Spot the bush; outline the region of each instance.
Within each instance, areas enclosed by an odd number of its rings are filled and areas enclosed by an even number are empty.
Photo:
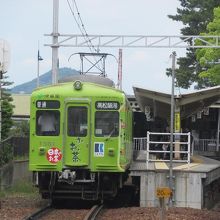
[[[5,164],[6,164],[13,159],[13,150],[11,144],[7,143],[2,143],[0,146],[0,167],[4,165]]]

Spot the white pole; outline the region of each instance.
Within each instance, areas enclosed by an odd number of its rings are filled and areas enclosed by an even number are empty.
[[[122,49],[119,49],[119,54],[118,69],[118,89],[122,90]]]
[[[58,35],[59,37],[58,28],[58,24],[59,6],[59,0],[53,0],[53,34],[52,32],[53,40],[53,45],[55,46],[51,46],[52,48],[52,84],[57,84],[58,70],[58,47],[60,46],[57,46],[58,42]]]
[[[219,135],[220,129],[220,109],[218,109],[218,120],[217,133],[217,148],[216,149],[218,153],[219,150],[219,137],[220,133]]]
[[[39,42],[38,44],[38,53],[37,57],[38,55],[37,60],[37,89],[39,86]]]
[[[173,179],[173,137],[174,119],[174,105],[175,107],[174,98],[174,86],[175,72],[175,68],[176,52],[174,51],[171,56],[172,56],[172,82],[171,99],[171,107],[170,124],[170,157],[170,161],[169,178],[169,186],[173,193],[174,188]],[[173,200],[171,197],[170,205],[173,206]],[[174,192],[173,195],[174,197]]]

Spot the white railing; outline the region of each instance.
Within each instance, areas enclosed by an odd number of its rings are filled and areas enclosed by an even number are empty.
[[[134,153],[134,160],[138,156],[138,152],[143,151],[147,152],[146,153],[146,157],[147,169],[148,167],[149,162],[159,161],[158,160],[166,162],[170,161],[170,137],[171,134],[169,133],[147,132],[147,137],[135,138],[134,139],[133,145]],[[193,149],[191,149],[190,144],[190,132],[188,133],[174,133],[173,150],[173,162],[185,162],[189,164],[190,162],[190,155],[193,154]],[[175,155],[179,155],[179,158],[176,158]],[[184,141],[180,141],[181,139],[185,139]],[[178,148],[178,150],[175,149]]]
[[[139,137],[137,138],[133,138],[133,159],[136,160],[136,159],[141,152],[142,150],[142,152],[146,152],[147,148],[147,137]]]
[[[136,151],[145,150],[146,152],[147,146],[147,137],[141,137],[139,138],[134,138],[133,141],[133,149]]]
[[[212,152],[216,152],[218,151],[217,144],[217,139],[194,139],[193,144],[194,142],[194,150],[197,151]]]

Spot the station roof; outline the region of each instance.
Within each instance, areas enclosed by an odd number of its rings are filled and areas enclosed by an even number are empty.
[[[207,107],[212,106],[210,107],[220,108],[220,86],[200,90],[193,92],[179,95],[175,95],[175,99],[176,103],[180,106],[181,118],[185,118],[197,113],[197,112],[202,110]],[[164,93],[156,91],[150,90],[145,89],[137,87],[133,87],[134,92],[135,96],[128,96],[129,100],[133,106],[132,107],[136,110],[134,111],[139,111],[139,107],[143,113],[145,110],[145,106],[149,106],[154,113],[154,116],[159,116],[163,118],[167,118],[170,117],[171,94]],[[13,100],[12,104],[16,107],[12,110],[14,111],[13,117],[29,117],[30,113],[30,94],[12,94]]]
[[[220,98],[220,86],[217,86],[206,89],[204,89],[189,93],[174,96],[175,101],[175,105],[179,105],[180,109],[181,118],[185,118],[197,113],[198,111],[202,111],[204,108],[208,107],[217,102]],[[161,92],[144,89],[143,88],[133,87],[134,93],[139,106],[144,113],[147,106],[151,108],[154,113],[154,116],[159,116],[165,118],[170,117],[171,103],[171,94],[163,93]]]

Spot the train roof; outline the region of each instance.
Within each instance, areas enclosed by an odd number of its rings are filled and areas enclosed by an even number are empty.
[[[96,96],[117,97],[121,96],[125,96],[124,92],[118,89],[111,87],[95,83],[87,82],[82,82],[78,80],[77,80],[73,82],[59,83],[55,85],[52,85],[44,87],[37,88],[37,89],[33,91],[32,96],[44,97],[45,95],[49,95],[70,96],[74,96],[78,97],[83,96],[83,97],[88,96],[86,97]],[[80,82],[81,86],[82,86],[81,89],[76,89],[75,86],[76,82]]]
[[[59,80],[59,83],[70,82],[75,82],[73,81],[79,80],[83,82],[89,82],[102,85],[110,87],[115,87],[115,86],[114,82],[110,79],[106,77],[94,75],[80,74],[82,75],[74,75],[68,76]]]

